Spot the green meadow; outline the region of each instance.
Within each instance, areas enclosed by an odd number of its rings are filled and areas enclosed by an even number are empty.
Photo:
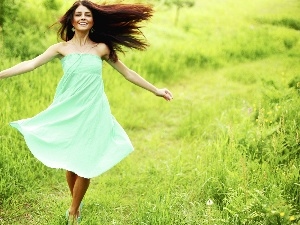
[[[157,3],[154,17],[142,30],[150,45],[147,51],[140,52],[128,50],[125,55],[119,54],[120,60],[159,87],[167,87],[174,95],[173,101],[167,102],[129,83],[105,62],[103,74],[105,89],[114,115],[127,132],[136,150],[132,154],[116,166],[102,175],[93,179],[84,200],[82,225],[277,225],[300,224],[300,54],[300,2],[296,0],[209,0],[196,0],[195,7],[180,9],[178,24],[174,25],[176,9]],[[15,225],[34,224],[38,225],[51,224],[56,225],[65,224],[65,212],[71,201],[65,179],[65,171],[45,167],[32,156],[20,134],[9,126],[9,122],[33,116],[51,104],[57,83],[63,74],[59,60],[58,59],[24,75],[0,80],[0,224]],[[26,18],[34,25],[40,17],[44,19],[40,37],[36,37],[33,28],[28,27],[23,36],[7,37],[0,32],[0,70],[4,69],[44,51],[46,47],[56,42],[55,27],[48,28],[63,11],[47,13],[42,10],[37,11],[32,1],[28,1],[19,17]],[[62,1],[61,9],[68,7],[72,1]],[[18,48],[23,50],[23,54],[16,53]]]

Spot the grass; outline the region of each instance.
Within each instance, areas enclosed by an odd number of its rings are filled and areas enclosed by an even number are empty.
[[[288,21],[299,21],[297,0],[284,4],[279,1],[214,1],[198,2],[195,9],[183,9],[177,28],[172,23],[172,11],[159,11],[145,32],[152,46],[146,53],[130,52],[121,60],[159,86],[168,86],[175,95],[173,102],[167,103],[127,83],[105,64],[104,79],[113,114],[128,132],[136,151],[110,171],[93,180],[85,199],[82,224],[94,225],[105,224],[143,224],[152,225],[181,224],[298,224],[300,219],[299,176],[299,71],[299,44],[298,31]],[[0,163],[1,178],[0,185],[0,224],[63,224],[65,211],[70,201],[63,171],[46,168],[31,156],[21,136],[7,125],[9,121],[32,116],[46,107],[51,102],[55,87],[62,73],[57,61],[26,75],[0,81],[1,116],[0,139],[1,154]],[[2,59],[1,69],[15,63],[19,59]]]

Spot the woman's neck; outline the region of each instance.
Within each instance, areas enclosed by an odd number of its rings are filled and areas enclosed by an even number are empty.
[[[91,41],[88,35],[88,33],[83,33],[75,32],[75,33],[72,39],[70,40],[75,44],[81,46],[83,46],[89,44]]]

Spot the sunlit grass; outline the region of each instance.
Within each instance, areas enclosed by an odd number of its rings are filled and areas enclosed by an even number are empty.
[[[121,58],[127,65],[159,86],[168,86],[174,94],[173,102],[167,103],[127,82],[105,63],[104,70],[105,87],[113,113],[128,133],[135,147],[135,152],[111,170],[93,180],[85,200],[83,224],[135,224],[139,225],[176,224],[299,224],[299,122],[299,88],[300,76],[298,31],[291,27],[285,18],[300,21],[293,0],[284,5],[281,1],[214,1],[197,2],[196,8],[182,10],[178,26],[173,25],[174,11],[161,8],[145,30],[151,46],[147,52],[130,52]],[[51,103],[57,83],[62,75],[61,65],[56,61],[25,75],[0,81],[0,174],[0,224],[63,224],[65,211],[70,203],[67,186],[64,180],[64,171],[47,168],[37,161],[28,150],[21,135],[7,125],[10,121],[33,116]],[[6,68],[21,60],[1,57],[0,69]]]

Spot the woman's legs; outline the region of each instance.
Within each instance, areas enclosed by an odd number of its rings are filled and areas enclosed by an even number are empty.
[[[70,171],[66,171],[66,177],[67,181],[71,194],[72,198],[73,196],[73,191],[76,180],[78,176],[78,175]]]
[[[88,188],[90,183],[90,179],[85,178],[81,177],[74,173],[69,171],[67,171],[66,175],[67,181],[71,194],[72,198],[72,202],[70,207],[69,210],[69,215],[77,217],[78,215],[78,210],[81,202]]]

